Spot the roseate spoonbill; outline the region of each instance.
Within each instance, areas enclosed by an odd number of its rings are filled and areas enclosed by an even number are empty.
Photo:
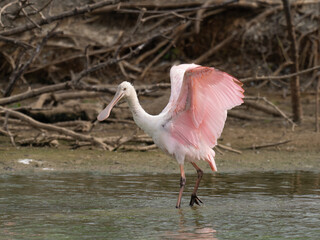
[[[213,147],[217,144],[217,140],[220,136],[224,126],[227,115],[227,110],[243,103],[243,94],[242,83],[233,77],[225,73],[211,67],[205,67],[194,64],[182,64],[177,66],[173,66],[170,71],[171,87],[171,95],[168,104],[159,115],[151,115],[144,111],[139,103],[135,89],[129,82],[122,82],[118,87],[115,96],[107,107],[98,115],[97,120],[102,121],[108,117],[113,107],[121,98],[125,97],[133,116],[135,123],[148,134],[159,148],[176,159],[180,166],[181,177],[180,180],[180,189],[176,207],[180,208],[182,194],[186,183],[186,179],[184,169],[184,161],[190,162],[197,171],[197,179],[191,198],[189,206],[198,205],[203,202],[197,197],[197,192],[201,179],[203,175],[203,171],[196,165],[196,161],[203,160],[207,161],[210,165],[212,171],[218,171],[214,160],[215,154]]]

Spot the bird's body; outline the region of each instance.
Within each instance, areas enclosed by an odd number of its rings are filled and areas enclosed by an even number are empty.
[[[126,97],[135,122],[142,129],[151,136],[156,145],[165,152],[175,158],[180,166],[181,173],[180,192],[177,205],[179,208],[185,181],[185,176],[183,167],[185,161],[191,162],[198,172],[198,180],[193,195],[193,204],[191,199],[190,205],[201,202],[196,196],[196,192],[203,173],[201,169],[195,164],[196,161],[203,160],[207,161],[210,165],[213,171],[217,170],[214,159],[215,153],[212,148],[217,144],[217,140],[220,136],[227,116],[227,110],[242,103],[243,93],[240,82],[231,76],[225,73],[212,68],[199,66],[194,64],[182,64],[171,68],[170,74],[171,84],[171,95],[168,104],[159,115],[151,115],[145,112],[139,102],[134,88],[130,83],[126,82],[121,83],[113,100],[98,116],[98,120],[102,121],[108,117],[113,106],[124,96]]]

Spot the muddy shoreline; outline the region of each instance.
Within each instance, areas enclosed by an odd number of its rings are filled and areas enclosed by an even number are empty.
[[[1,159],[0,160],[0,173],[44,172],[96,172],[104,174],[133,173],[179,173],[179,169],[177,161],[157,150],[146,152],[109,152],[97,149],[91,150],[78,150],[43,148],[23,148],[15,149],[10,146],[5,148],[0,148]],[[216,161],[219,172],[230,172],[259,171],[320,171],[319,151],[302,151],[289,153],[275,150],[255,151],[249,150],[243,151],[241,155],[233,153],[226,153],[223,155],[217,155]],[[199,164],[205,173],[212,173],[208,164],[201,161]],[[195,172],[190,163],[185,163],[187,173]]]
[[[294,131],[283,121],[263,122],[243,122],[236,119],[228,118],[225,128],[219,141],[222,144],[241,151],[241,155],[236,153],[221,149],[215,149],[216,153],[216,162],[219,172],[229,172],[266,171],[320,171],[320,135],[312,130],[312,121],[305,121],[303,125],[297,126]],[[44,172],[95,172],[103,174],[134,173],[179,173],[179,167],[177,161],[163,153],[158,149],[144,152],[134,151],[119,151],[115,152],[105,151],[99,148],[89,147],[72,150],[70,145],[66,142],[60,142],[58,147],[20,147],[16,148],[12,146],[6,137],[0,135],[0,173]],[[117,124],[120,126],[106,124],[101,125],[100,134],[108,135],[113,128],[117,129],[121,127],[128,133],[131,132],[125,129],[122,124]],[[252,149],[251,147],[265,144],[281,142],[285,140],[290,140],[288,143],[259,149]],[[206,173],[212,174],[210,167],[206,162],[200,160],[199,165]],[[191,164],[186,163],[185,168],[188,173],[193,173],[195,172]],[[18,161],[25,159],[32,159],[26,164]]]

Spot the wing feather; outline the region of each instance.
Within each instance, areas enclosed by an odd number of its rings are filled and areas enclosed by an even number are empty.
[[[213,68],[197,66],[197,64],[179,69],[179,74],[184,73],[183,77],[172,74],[170,75],[179,79],[179,82],[173,83],[173,87],[177,88],[171,91],[176,95],[171,96],[166,111],[171,111],[171,118],[168,125],[173,137],[174,137],[181,143],[199,148],[200,144],[206,144],[211,148],[215,146],[224,126],[227,114],[226,111],[234,107],[243,103],[244,91],[241,86],[241,82],[229,75]],[[178,96],[177,93],[179,87],[180,91]]]
[[[187,69],[191,69],[199,66],[200,65],[192,64],[179,64],[181,65],[173,66],[170,71],[171,92],[170,98],[168,103],[166,107],[163,109],[162,113],[165,113],[171,110],[173,109],[171,108],[176,108],[177,101],[179,97],[180,94],[183,81],[184,75]]]

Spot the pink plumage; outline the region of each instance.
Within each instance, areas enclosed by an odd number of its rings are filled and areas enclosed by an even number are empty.
[[[217,171],[214,160],[214,151],[211,149],[217,144],[217,140],[220,136],[223,129],[227,114],[226,111],[242,103],[244,95],[241,82],[229,75],[213,68],[200,66],[193,64],[185,64],[172,67],[170,74],[171,78],[171,96],[168,105],[163,111],[172,116],[166,124],[172,135],[179,143],[193,149],[185,153],[183,157],[190,161],[202,159],[209,162],[214,171]],[[175,157],[182,153],[178,152],[174,152]]]
[[[171,95],[167,105],[160,114],[155,116],[146,113],[139,103],[134,87],[129,82],[124,82],[120,84],[114,97],[110,103],[98,116],[98,120],[102,121],[108,117],[113,107],[122,97],[126,97],[134,119],[137,125],[150,135],[157,146],[165,152],[174,157],[178,162],[180,166],[181,175],[179,196],[176,207],[180,208],[181,198],[186,180],[184,170],[184,165],[185,161],[190,162],[195,168],[198,174],[198,178],[193,192],[191,196],[190,207],[195,203],[199,205],[202,201],[196,196],[197,191],[203,172],[196,164],[195,162],[199,160],[204,160],[208,162],[213,171],[218,171],[214,160],[215,154],[213,147],[217,144],[217,140],[220,136],[224,126],[227,115],[227,110],[241,104],[244,96],[241,82],[229,75],[225,73],[210,67],[204,67],[193,64],[182,64],[171,68],[170,74],[171,84]]]

